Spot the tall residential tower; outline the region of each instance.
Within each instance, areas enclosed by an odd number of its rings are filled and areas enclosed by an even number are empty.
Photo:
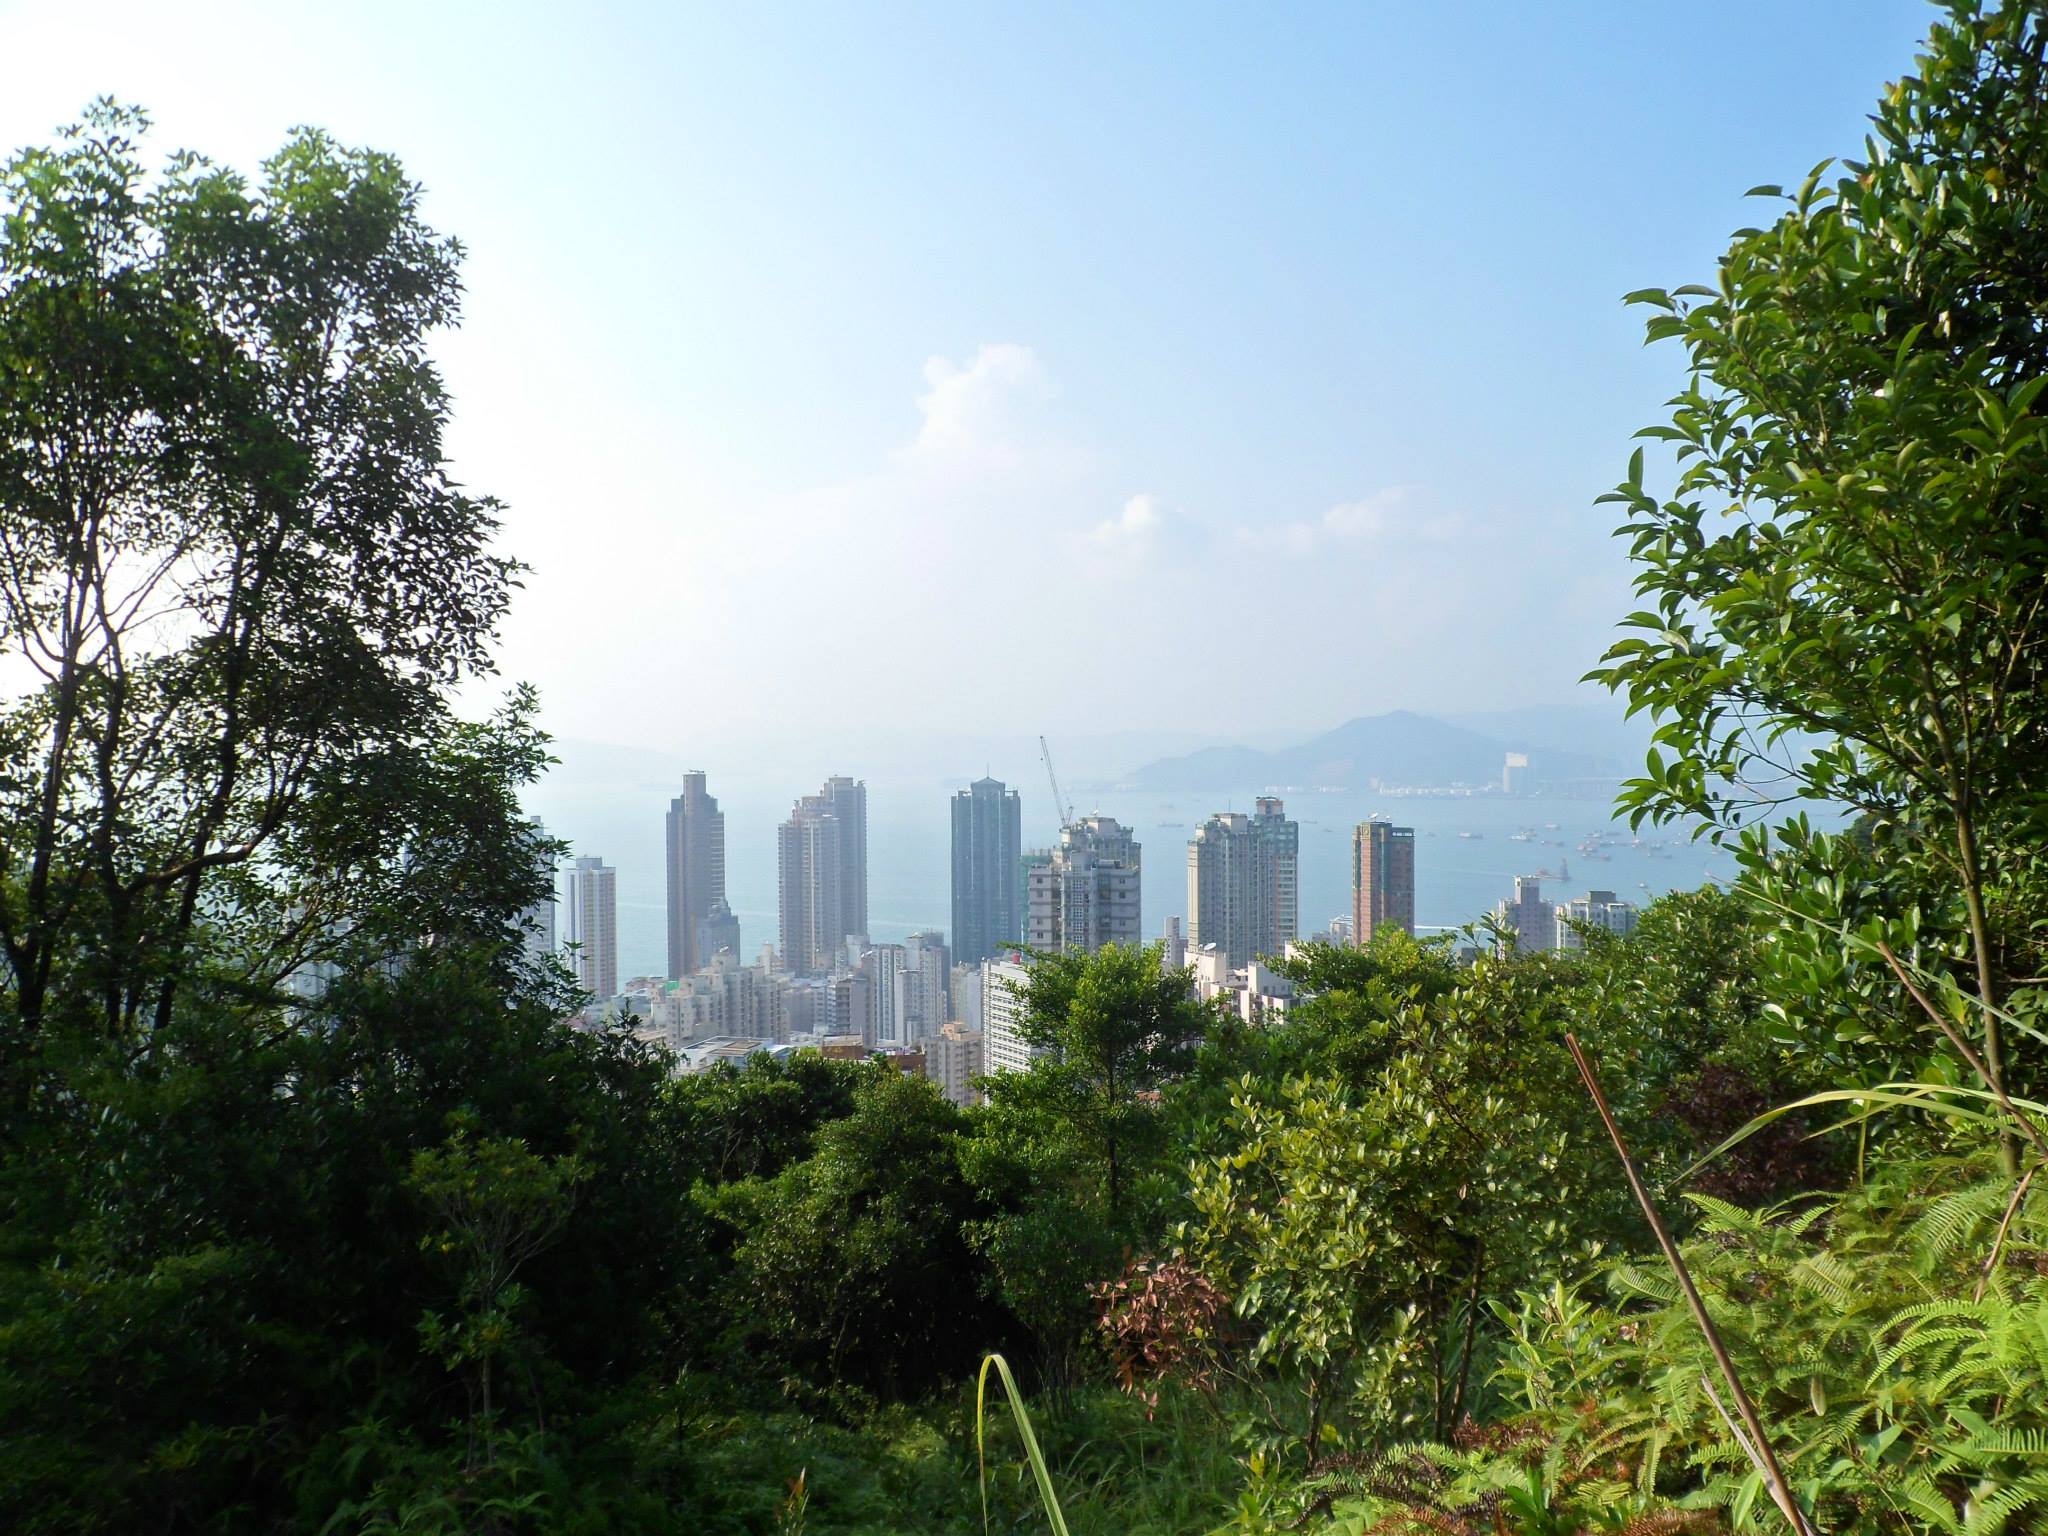
[[[1111,942],[1134,946],[1142,943],[1140,908],[1141,848],[1129,831],[1109,816],[1087,816],[1063,827],[1060,846],[1042,859],[1029,862],[1025,942],[1031,949],[1049,952],[1094,951]]]
[[[678,979],[695,973],[713,957],[704,947],[706,918],[726,901],[724,818],[717,802],[706,790],[706,775],[700,770],[684,774],[682,795],[671,802],[666,821],[667,945],[669,979]]]
[[[1358,824],[1353,839],[1353,939],[1360,947],[1369,944],[1377,931],[1390,928],[1413,934],[1415,921],[1414,896],[1415,863],[1414,830],[1374,820]]]
[[[820,793],[800,798],[778,832],[778,866],[782,964],[795,974],[824,974],[833,971],[843,958],[847,936],[867,933],[866,814],[865,785],[845,777],[828,778]]]
[[[616,871],[596,856],[576,857],[566,879],[564,943],[576,945],[572,967],[582,987],[602,1001],[618,995],[616,912]]]
[[[1188,946],[1197,952],[1213,944],[1233,968],[1241,968],[1257,958],[1280,955],[1298,935],[1298,825],[1285,817],[1281,800],[1261,797],[1252,816],[1231,812],[1217,813],[1200,826],[1188,845]]]
[[[953,952],[957,963],[974,964],[1016,945],[1023,938],[1025,892],[1021,854],[1021,812],[1018,792],[987,776],[955,794],[951,802],[952,916]]]

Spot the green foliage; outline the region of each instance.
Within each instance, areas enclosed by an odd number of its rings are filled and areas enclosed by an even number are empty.
[[[1088,1288],[1113,1276],[1129,1250],[1161,1235],[1180,1184],[1174,1122],[1162,1093],[1191,1061],[1211,1015],[1192,1001],[1185,974],[1163,972],[1161,949],[1110,945],[1096,953],[1035,956],[1024,998],[1023,1036],[1047,1051],[1026,1071],[985,1079],[986,1098],[963,1152],[965,1170],[990,1207],[970,1231],[1004,1306],[1030,1331],[1039,1380],[1061,1394],[1076,1381],[1095,1312]]]
[[[677,1078],[665,1092],[666,1132],[679,1178],[717,1185],[747,1178],[771,1177],[812,1155],[820,1128],[851,1113],[857,1086],[868,1075],[865,1066],[828,1059],[811,1051],[783,1059],[754,1054],[741,1065],[721,1064],[706,1072]]]
[[[1621,796],[1638,819],[1704,818],[1725,832],[1792,798],[1845,804],[1864,814],[1895,860],[1922,865],[1955,899],[1894,907],[1890,921],[1919,920],[1924,959],[1965,964],[1985,1005],[2040,968],[2014,962],[2040,935],[1994,926],[2013,883],[2027,881],[2048,821],[2048,692],[2048,422],[2035,409],[2048,375],[2039,317],[2048,171],[2044,22],[2034,5],[1956,0],[1918,65],[1881,100],[1861,162],[1817,166],[1793,194],[1758,189],[1785,207],[1768,226],[1738,234],[1713,285],[1631,295],[1654,310],[1648,336],[1680,340],[1695,376],[1665,425],[1640,434],[1670,444],[1681,469],[1670,499],[1651,493],[1640,449],[1616,492],[1646,606],[1593,674],[1660,722],[1645,771]],[[1801,834],[1778,858],[1761,836],[1742,843],[1747,864],[1822,889],[1841,849]],[[1991,1072],[2003,1073],[2002,1033],[1989,1013],[1979,1017]]]
[[[486,648],[518,568],[491,550],[496,510],[452,483],[441,446],[448,401],[424,342],[457,316],[459,247],[421,222],[418,191],[394,160],[302,129],[250,180],[188,154],[152,177],[139,157],[144,115],[101,102],[55,146],[23,150],[0,170],[0,636],[31,685],[0,710],[0,944],[8,1005],[0,1017],[0,1070],[17,1105],[35,1093],[37,1058],[68,1048],[50,1035],[80,1028],[129,1046],[169,1024],[178,989],[267,987],[357,928],[391,893],[338,862],[298,860],[379,801],[386,776],[411,774],[454,734],[443,689],[490,669]]]
[[[2013,1214],[2006,1262],[1986,1276],[1988,1250],[2015,1186],[1982,1160],[1901,1164],[1835,1200],[1755,1213],[1697,1196],[1705,1220],[1684,1254],[1799,1496],[1824,1530],[1922,1528],[1961,1533],[2032,1527],[2048,1509],[2048,1283],[2037,1269],[2048,1237],[2048,1203],[2034,1190]],[[1640,1490],[1723,1511],[1736,1525],[1768,1526],[1778,1518],[1701,1388],[1711,1363],[1668,1274],[1623,1257],[1606,1267],[1613,1302],[1600,1306],[1559,1285],[1501,1309],[1515,1336],[1501,1370],[1501,1386],[1568,1467],[1605,1467]]]
[[[980,1350],[1000,1335],[1000,1319],[978,1300],[977,1267],[964,1233],[983,1211],[961,1170],[959,1152],[966,1118],[926,1080],[876,1063],[863,1069],[847,1115],[820,1130],[816,1154],[770,1178],[729,1185],[714,1196],[713,1209],[739,1232],[729,1306],[743,1334],[785,1370],[838,1391],[865,1392],[886,1400],[919,1396],[965,1377]]]

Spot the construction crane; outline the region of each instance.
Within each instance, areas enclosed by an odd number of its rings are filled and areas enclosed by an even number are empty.
[[[1041,753],[1048,775],[1055,807],[1063,831],[1073,824],[1074,819],[1071,808],[1062,796],[1045,736],[1040,734]]]

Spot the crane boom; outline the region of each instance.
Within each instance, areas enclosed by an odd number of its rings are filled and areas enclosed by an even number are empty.
[[[1062,796],[1045,736],[1040,734],[1041,753],[1048,775],[1056,811],[1063,831],[1073,823],[1072,809]]]

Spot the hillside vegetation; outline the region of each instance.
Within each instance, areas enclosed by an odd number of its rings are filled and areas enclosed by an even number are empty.
[[[2048,1526],[2048,415],[2048,29],[2033,5],[1953,0],[1856,155],[1762,198],[1709,284],[1634,295],[1686,382],[1607,500],[1638,570],[1640,605],[1594,673],[1657,730],[1622,807],[1737,848],[1740,882],[1658,900],[1629,939],[1469,963],[1400,935],[1288,959],[1298,1002],[1257,1028],[1197,1005],[1153,949],[1039,958],[1024,996],[1029,1033],[1050,1052],[965,1111],[889,1067],[800,1057],[681,1078],[629,1032],[572,1032],[568,977],[527,957],[517,917],[545,889],[544,848],[517,801],[547,759],[524,688],[478,724],[449,702],[481,676],[518,568],[493,554],[494,506],[449,481],[431,337],[457,315],[459,247],[425,225],[399,165],[304,131],[250,179],[186,156],[149,170],[141,115],[111,105],[0,171],[0,631],[26,683],[0,711],[0,1521],[18,1532],[1297,1532],[1511,1536],[1752,1530],[1990,1536]],[[1036,1439],[1012,1416],[992,1352],[1013,1372]],[[1801,801],[1852,812],[1839,834],[1808,825]]]

